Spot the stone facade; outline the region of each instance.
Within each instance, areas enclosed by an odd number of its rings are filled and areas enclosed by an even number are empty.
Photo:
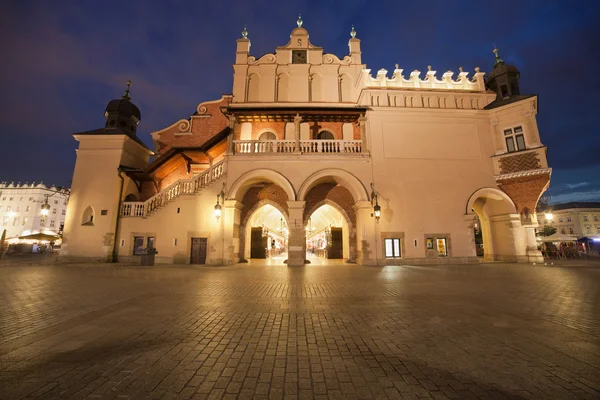
[[[486,260],[538,261],[542,258],[535,245],[535,207],[551,176],[536,124],[537,96],[500,97],[486,88],[485,73],[476,68],[472,78],[462,68],[455,79],[449,70],[440,77],[430,66],[422,78],[418,70],[405,76],[398,65],[389,78],[387,70],[379,70],[374,78],[362,60],[359,39],[353,34],[349,41],[349,55],[339,58],[310,43],[307,30],[300,26],[292,31],[289,43],[257,59],[250,54],[250,40],[245,36],[237,41],[232,95],[199,104],[195,114],[151,135],[156,148],[156,158],[148,165],[149,150],[139,147],[132,153],[129,141],[114,142],[112,161],[93,171],[92,153],[79,152],[74,183],[77,200],[69,210],[79,216],[96,190],[81,179],[107,179],[103,196],[112,217],[118,211],[120,217],[101,229],[86,230],[75,223],[67,224],[71,235],[81,236],[85,242],[69,243],[66,255],[83,255],[92,247],[95,255],[105,234],[117,231],[118,249],[110,249],[120,260],[134,257],[134,241],[151,241],[159,252],[159,262],[190,262],[193,239],[207,240],[206,264],[231,264],[250,256],[250,219],[268,204],[285,220],[288,265],[301,265],[305,262],[309,223],[323,230],[341,227],[346,259],[368,265],[415,263],[477,262],[472,224],[476,214],[481,221]],[[124,181],[121,192],[115,172],[128,148],[136,161],[122,174]],[[87,148],[101,137],[79,135],[80,148]],[[332,216],[325,222],[311,219],[325,205]],[[497,58],[493,79],[501,79],[503,62]],[[444,252],[427,247],[433,238],[443,243]],[[380,217],[375,219],[374,204],[382,208]]]

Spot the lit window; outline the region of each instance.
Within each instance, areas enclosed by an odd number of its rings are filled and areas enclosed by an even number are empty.
[[[427,250],[435,250],[440,257],[444,257],[448,255],[447,240],[446,238],[428,237],[426,240],[426,244]]]
[[[583,220],[587,222],[588,221],[588,217],[587,216],[583,216]]]
[[[19,218],[21,217],[15,217],[13,220],[13,226],[15,226],[19,225]]]
[[[526,149],[523,131],[521,127],[516,127],[512,129],[508,129],[504,130],[507,151],[512,152],[524,150]]]
[[[148,237],[147,240],[147,248],[154,248],[154,244],[155,240],[154,237]]]
[[[401,250],[400,239],[396,238],[393,238],[389,239],[384,239],[385,251],[385,257],[388,258],[400,257],[401,255]]]
[[[571,219],[571,217],[567,217],[567,222],[572,222]]]

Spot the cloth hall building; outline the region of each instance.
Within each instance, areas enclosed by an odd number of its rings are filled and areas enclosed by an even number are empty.
[[[65,228],[62,257],[74,259],[132,260],[149,247],[158,250],[157,262],[223,265],[268,257],[299,266],[314,257],[336,258],[365,265],[451,263],[478,262],[473,227],[482,229],[484,259],[523,262],[542,261],[535,239],[537,201],[549,184],[551,173],[537,127],[538,97],[519,93],[519,71],[497,56],[492,71],[488,75],[476,68],[472,77],[467,71],[438,73],[429,67],[427,72],[379,69],[375,74],[362,62],[360,41],[353,28],[349,41],[349,54],[341,58],[311,43],[300,19],[287,44],[259,57],[252,56],[246,30],[237,42],[232,93],[199,104],[194,114],[152,134],[154,150],[147,148],[135,134],[142,114],[132,102],[128,88],[124,96],[107,104],[105,127],[73,135],[79,143]]]

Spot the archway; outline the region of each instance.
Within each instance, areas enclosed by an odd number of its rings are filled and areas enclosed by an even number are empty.
[[[484,260],[489,261],[497,260],[518,262],[525,256],[525,242],[524,231],[521,225],[520,218],[515,205],[511,198],[501,190],[493,188],[482,188],[473,193],[467,202],[466,214],[473,216],[473,227],[477,226],[481,233],[482,239]]]
[[[351,251],[355,247],[350,245],[350,236],[354,231],[354,227],[346,212],[335,203],[326,199],[312,207],[312,213],[306,212],[307,222],[305,223],[306,237],[306,258],[312,262],[317,258],[324,260],[352,260]]]
[[[243,224],[244,247],[241,251],[245,259],[269,260],[271,264],[283,264],[287,257],[287,243],[289,231],[287,222],[288,218],[284,210],[275,202],[268,200],[262,200],[249,210],[245,217]]]

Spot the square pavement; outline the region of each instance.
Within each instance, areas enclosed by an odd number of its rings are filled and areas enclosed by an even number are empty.
[[[600,398],[600,262],[557,265],[504,264],[366,267],[355,265],[310,265],[303,267],[249,264],[226,267],[162,266],[138,267],[106,264],[80,265],[17,265],[0,267],[0,399],[420,399],[491,399]]]

